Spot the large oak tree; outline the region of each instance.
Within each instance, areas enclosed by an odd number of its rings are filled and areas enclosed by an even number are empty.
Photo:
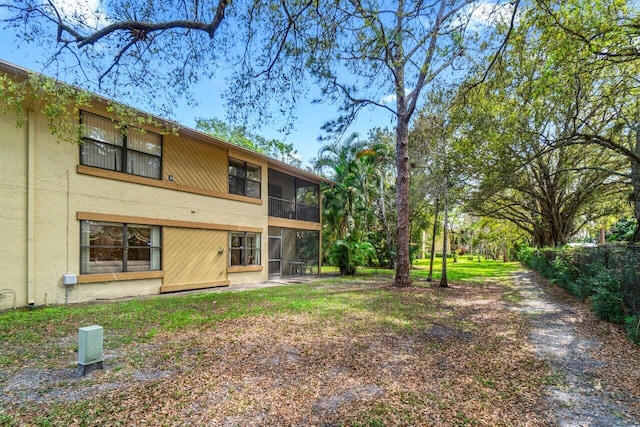
[[[532,243],[537,246],[559,246],[565,244],[583,225],[620,210],[620,201],[628,187],[628,163],[620,153],[597,144],[589,144],[588,134],[607,135],[615,129],[616,113],[608,98],[615,92],[616,80],[607,73],[584,65],[575,54],[576,45],[571,51],[560,30],[539,20],[539,10],[533,8],[522,15],[517,29],[513,32],[500,64],[492,70],[486,83],[466,93],[461,102],[468,113],[465,150],[476,170],[471,183],[476,185],[469,206],[477,214],[511,221],[531,236]]]
[[[584,73],[589,73],[599,80],[603,89],[599,94],[600,109],[605,113],[592,116],[585,121],[583,128],[569,135],[560,143],[567,144],[594,144],[626,157],[630,165],[629,177],[632,189],[630,199],[634,207],[636,226],[631,242],[640,242],[640,107],[637,94],[640,89],[638,77],[640,70],[640,49],[637,42],[640,32],[640,14],[635,2],[627,0],[588,1],[582,0],[536,0],[535,25],[545,28],[551,43],[548,50],[553,53],[549,63],[562,69],[578,68]],[[602,126],[603,122],[609,126]]]

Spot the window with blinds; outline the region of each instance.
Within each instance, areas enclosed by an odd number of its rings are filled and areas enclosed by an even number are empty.
[[[81,112],[81,122],[83,126],[83,142],[80,148],[80,163],[84,165],[157,179],[162,179],[162,139],[160,135],[134,128],[123,129],[118,127],[116,123],[111,120],[86,112]]]
[[[161,227],[141,224],[116,223],[97,221],[81,221],[80,260],[81,274],[142,271],[157,270],[161,269]]]

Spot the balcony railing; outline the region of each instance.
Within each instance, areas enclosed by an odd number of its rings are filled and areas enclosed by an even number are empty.
[[[269,216],[281,218],[292,219],[311,222],[320,222],[320,212],[318,206],[307,205],[288,200],[281,199],[273,197],[269,197]]]

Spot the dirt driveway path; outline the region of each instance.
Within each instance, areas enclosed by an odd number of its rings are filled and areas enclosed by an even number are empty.
[[[530,334],[531,342],[537,355],[548,362],[558,380],[548,388],[548,397],[555,412],[558,426],[566,427],[581,426],[597,427],[626,426],[640,426],[640,415],[638,392],[640,385],[640,353],[637,346],[630,343],[616,326],[596,320],[584,305],[562,301],[568,297],[552,285],[547,285],[532,272],[524,272],[515,277],[518,287],[524,299],[517,309],[529,317],[532,326]]]

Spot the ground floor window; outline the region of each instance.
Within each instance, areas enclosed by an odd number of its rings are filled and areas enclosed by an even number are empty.
[[[230,232],[229,265],[232,266],[261,265],[260,256],[260,233],[238,232]]]
[[[81,226],[80,269],[83,274],[161,270],[161,226],[95,221],[81,221]]]

